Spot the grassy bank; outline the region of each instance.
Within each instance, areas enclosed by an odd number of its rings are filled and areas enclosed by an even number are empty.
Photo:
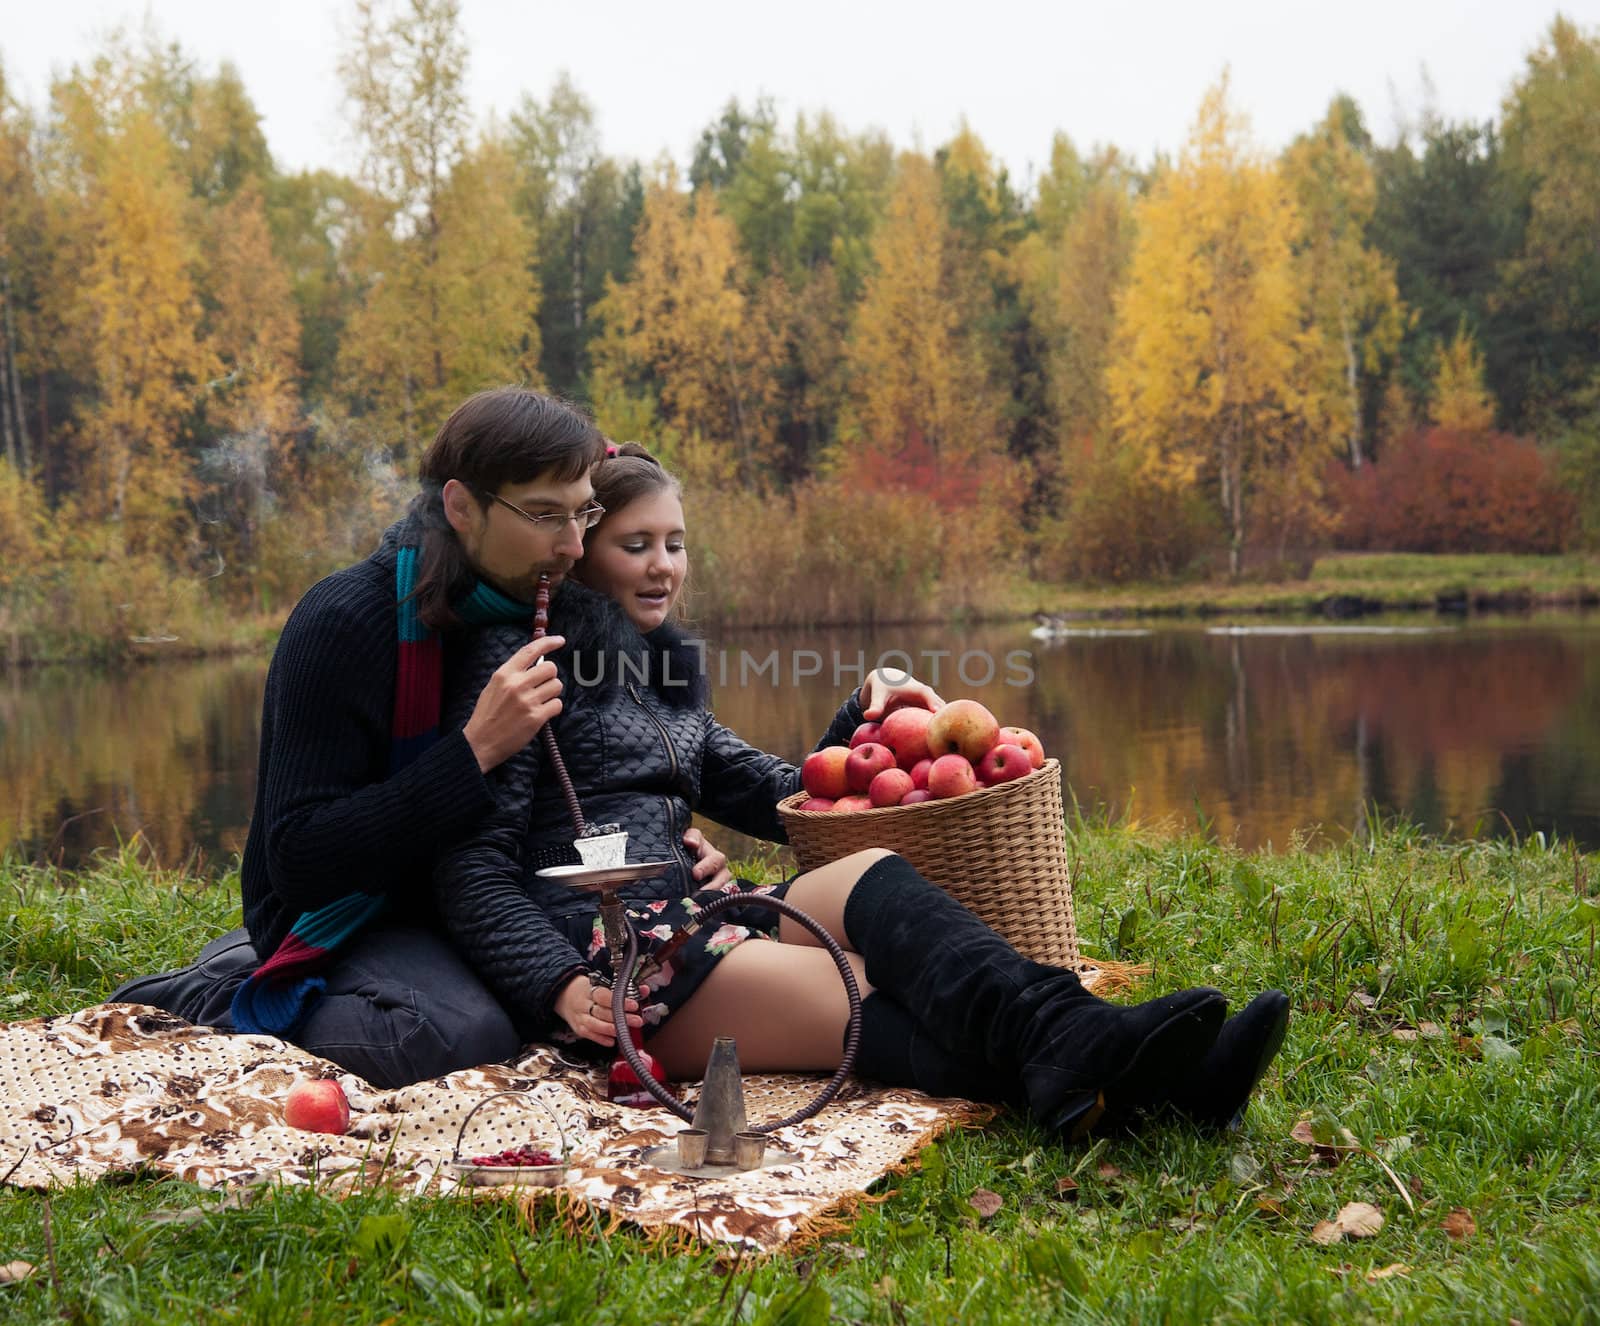
[[[1333,553],[1316,558],[1306,579],[1288,579],[1247,576],[1236,582],[1224,579],[1114,586],[1049,586],[1030,581],[1012,586],[1005,601],[1011,609],[1071,615],[1120,617],[1257,613],[1321,615],[1331,599],[1360,600],[1362,612],[1437,610],[1443,601],[1465,610],[1513,607],[1555,607],[1600,604],[1600,556],[1575,554],[1548,556],[1497,554],[1389,554]]]
[[[1100,825],[1073,833],[1072,852],[1081,861],[1078,924],[1089,948],[1154,964],[1145,993],[1211,982],[1239,1000],[1266,984],[1291,990],[1298,1010],[1286,1050],[1240,1133],[1216,1139],[1165,1126],[1070,1151],[1014,1118],[943,1142],[843,1234],[762,1264],[719,1269],[708,1256],[656,1253],[635,1235],[525,1226],[506,1205],[444,1199],[399,1205],[379,1194],[337,1202],[306,1191],[270,1194],[239,1210],[177,1182],[90,1187],[53,1194],[0,1193],[0,1264],[19,1258],[40,1268],[26,1283],[0,1288],[0,1306],[10,1321],[611,1321],[962,1322],[1595,1321],[1600,1300],[1600,1174],[1595,951],[1600,861],[1547,842],[1445,844],[1390,827],[1369,844],[1316,853],[1249,856],[1201,838],[1155,839]],[[127,973],[180,962],[237,914],[235,882],[150,873],[130,856],[72,877],[10,863],[0,873],[12,918],[0,938],[0,1000],[7,1018],[68,1010],[103,996]],[[1377,1206],[1385,1221],[1375,1236],[1320,1245],[1312,1232],[1354,1201]],[[368,1216],[394,1214],[398,1236],[375,1243]],[[1297,1123],[1343,1149],[1318,1149],[1295,1137]],[[966,1200],[981,1188],[1000,1198],[985,1217]]]

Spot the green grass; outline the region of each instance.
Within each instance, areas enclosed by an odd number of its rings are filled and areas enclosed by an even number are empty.
[[[1248,575],[1235,583],[1224,578],[1117,586],[1046,585],[1035,581],[1018,581],[1002,598],[1008,609],[1129,616],[1209,612],[1311,613],[1331,595],[1355,595],[1376,601],[1390,610],[1432,609],[1441,596],[1460,593],[1473,597],[1522,600],[1532,605],[1554,606],[1593,601],[1600,595],[1600,557],[1583,554],[1552,556],[1497,554],[1375,554],[1335,553],[1316,558],[1308,578],[1279,580]]]
[[[0,1288],[0,1316],[9,1321],[825,1322],[1103,1322],[1600,1322],[1600,1147],[1596,955],[1600,860],[1537,837],[1517,843],[1444,843],[1389,824],[1369,842],[1316,852],[1247,855],[1200,835],[1161,839],[1113,825],[1075,825],[1070,849],[1079,863],[1078,926],[1090,951],[1154,964],[1144,994],[1209,982],[1241,1000],[1267,984],[1289,989],[1297,1008],[1287,1047],[1239,1133],[1219,1139],[1168,1125],[1070,1150],[1016,1118],[945,1140],[839,1235],[764,1262],[722,1267],[708,1254],[663,1251],[633,1232],[568,1231],[551,1215],[530,1228],[506,1204],[449,1198],[401,1203],[377,1192],[339,1201],[301,1190],[270,1191],[242,1210],[174,1181],[0,1195],[0,1264],[20,1258],[41,1268],[26,1283]],[[0,885],[13,916],[0,934],[0,1016],[64,1011],[103,996],[128,973],[178,963],[236,916],[236,883],[153,874],[127,855],[76,876],[0,863]],[[1310,1232],[1356,1200],[1379,1206],[1386,1222],[1376,1237],[1321,1247]],[[1325,1139],[1347,1129],[1357,1145],[1326,1164],[1290,1133],[1304,1119]],[[1476,1232],[1454,1240],[1444,1222],[1457,1209],[1470,1213]],[[979,1188],[1002,1199],[986,1219],[966,1201]],[[1428,1023],[1442,1033],[1403,1040],[1392,1033]]]

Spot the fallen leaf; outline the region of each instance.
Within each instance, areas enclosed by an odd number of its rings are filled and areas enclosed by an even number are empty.
[[[1396,1040],[1407,1043],[1415,1042],[1421,1037],[1418,1029],[1407,1027],[1399,1027],[1392,1030],[1391,1035]]]
[[[1120,1177],[1122,1171],[1115,1165],[1108,1162],[1102,1162],[1097,1165],[1096,1171],[1099,1178],[1104,1181],[1110,1181]]]
[[[1352,1011],[1376,1009],[1378,1000],[1366,991],[1352,991],[1347,1001],[1347,1006]]]
[[[1003,1199],[996,1193],[988,1189],[980,1188],[975,1190],[968,1199],[969,1204],[976,1210],[980,1219],[986,1220],[994,1216],[1003,1206]]]
[[[1056,1193],[1058,1197],[1067,1200],[1076,1200],[1078,1195],[1078,1183],[1070,1176],[1061,1176],[1056,1183]]]
[[[26,1261],[15,1260],[8,1263],[0,1264],[0,1284],[19,1283],[36,1273],[36,1267]]]
[[[1335,1135],[1321,1140],[1315,1134],[1312,1123],[1307,1120],[1300,1120],[1291,1129],[1291,1139],[1315,1148],[1333,1150],[1353,1150],[1360,1149],[1360,1145],[1348,1129],[1340,1127]]]
[[[1379,1208],[1364,1202],[1353,1202],[1345,1205],[1337,1214],[1336,1223],[1342,1231],[1353,1237],[1361,1238],[1374,1236],[1383,1228],[1384,1218]]]
[[[1419,1024],[1418,1030],[1423,1039],[1442,1039],[1445,1034],[1443,1030],[1438,1024],[1426,1021]]]
[[[1476,1231],[1475,1221],[1471,1213],[1464,1208],[1456,1207],[1443,1219],[1442,1226],[1447,1235],[1453,1240],[1461,1241],[1469,1239],[1475,1235]]]
[[[1383,1227],[1384,1219],[1379,1209],[1369,1203],[1351,1202],[1341,1208],[1333,1221],[1319,1221],[1313,1228],[1310,1235],[1313,1242],[1325,1245],[1336,1243],[1345,1237],[1359,1238],[1373,1236]]]
[[[1290,1138],[1312,1149],[1314,1157],[1325,1166],[1334,1167],[1340,1163],[1344,1155],[1362,1149],[1351,1131],[1342,1127],[1320,1139],[1311,1122],[1307,1120],[1302,1120],[1293,1125]]]
[[[1369,1284],[1397,1276],[1410,1275],[1411,1267],[1401,1263],[1393,1263],[1385,1267],[1372,1269],[1367,1272],[1365,1278]]]
[[[1256,1208],[1258,1212],[1271,1218],[1280,1218],[1284,1215],[1281,1204],[1278,1200],[1267,1198],[1262,1198],[1256,1200]]]

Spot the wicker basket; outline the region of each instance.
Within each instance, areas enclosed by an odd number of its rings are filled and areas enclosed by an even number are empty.
[[[897,852],[989,924],[1029,958],[1061,966],[1083,969],[1074,917],[1071,881],[1065,847],[1059,761],[1049,758],[1041,768],[1019,779],[954,798],[850,813],[802,812],[795,808],[808,797],[802,792],[781,800],[777,809],[801,868],[812,869],[864,848],[883,847]]]

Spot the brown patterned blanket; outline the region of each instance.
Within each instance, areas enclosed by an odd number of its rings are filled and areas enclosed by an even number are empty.
[[[758,1253],[830,1228],[829,1214],[849,1211],[870,1185],[946,1128],[982,1123],[992,1112],[973,1103],[851,1083],[816,1118],[773,1135],[773,1144],[799,1156],[799,1161],[712,1179],[687,1179],[641,1162],[647,1147],[670,1141],[682,1123],[667,1109],[626,1109],[606,1101],[603,1070],[571,1064],[547,1046],[534,1046],[516,1064],[484,1066],[388,1092],[272,1036],[220,1034],[137,1004],[104,1004],[71,1015],[0,1024],[0,1183],[35,1188],[129,1171],[182,1178],[207,1187],[264,1183],[314,1184],[335,1193],[381,1182],[412,1194],[447,1194],[458,1185],[449,1164],[467,1112],[495,1091],[523,1091],[538,1103],[512,1096],[479,1109],[461,1142],[462,1158],[530,1141],[559,1155],[564,1140],[568,1168],[556,1200],[642,1226]],[[282,1122],[282,1098],[296,1078],[338,1077],[351,1104],[351,1125],[343,1137],[301,1132]],[[747,1111],[753,1123],[787,1116],[814,1095],[820,1078],[753,1074],[745,1079]],[[505,1195],[525,1191],[507,1187],[481,1190]]]

